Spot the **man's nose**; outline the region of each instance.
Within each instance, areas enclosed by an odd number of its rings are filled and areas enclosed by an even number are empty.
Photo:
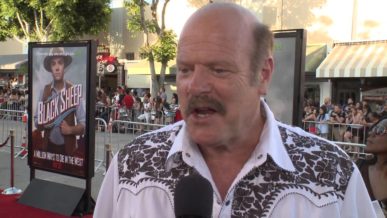
[[[189,93],[194,94],[198,94],[209,93],[212,89],[212,80],[210,72],[208,68],[202,65],[195,65],[195,67],[190,79],[188,86],[188,89]]]

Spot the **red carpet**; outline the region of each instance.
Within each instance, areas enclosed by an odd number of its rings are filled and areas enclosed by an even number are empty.
[[[65,218],[68,216],[65,216],[53,213],[52,212],[39,209],[20,204],[16,201],[20,195],[4,195],[0,194],[0,217],[3,218],[27,218],[25,217],[32,218]],[[85,218],[92,218],[92,215],[86,215]],[[71,216],[74,217],[80,217],[78,216]],[[2,190],[0,190],[1,194]]]

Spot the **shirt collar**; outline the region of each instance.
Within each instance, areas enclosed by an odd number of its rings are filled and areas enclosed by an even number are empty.
[[[296,171],[292,161],[291,160],[283,142],[280,131],[278,127],[278,121],[276,121],[273,113],[268,106],[265,101],[261,100],[261,104],[264,111],[266,117],[266,121],[263,128],[258,145],[254,151],[252,156],[258,157],[263,155],[266,159],[269,154],[273,160],[279,167],[288,171]],[[254,158],[256,160],[260,158]]]
[[[294,166],[285,147],[278,127],[278,123],[275,119],[274,115],[266,103],[262,99],[261,101],[262,109],[264,110],[263,113],[265,113],[266,119],[260,138],[259,142],[252,154],[252,155],[248,162],[254,166],[260,166],[266,159],[269,154],[273,160],[279,167],[288,171],[296,171]],[[179,153],[182,154],[182,161],[191,166],[196,165],[193,163],[202,163],[202,161],[195,161],[194,159],[185,157],[185,153],[197,153],[198,151],[197,145],[191,141],[186,129],[186,125],[184,121],[181,121],[177,123],[180,129],[177,134],[173,144],[169,152],[167,159],[166,166],[168,170],[176,166],[176,160],[175,156]],[[202,155],[200,158],[202,159]]]
[[[51,83],[51,90],[53,90],[57,92],[57,91],[54,87],[54,79]],[[68,88],[65,86],[67,86],[65,80],[63,80],[64,86],[63,85],[64,89]],[[60,91],[59,89],[58,91]]]
[[[169,152],[166,163],[166,169],[169,170],[174,167],[179,165],[178,161],[182,161],[183,160],[188,164],[191,166],[193,165],[189,164],[184,156],[185,151],[184,153],[183,146],[185,150],[186,149],[190,147],[194,147],[193,142],[189,139],[188,132],[186,129],[186,125],[184,121],[180,121],[176,124],[181,124],[179,125],[178,126],[179,130],[176,131],[176,136],[172,146]],[[182,160],[180,158],[181,156]]]

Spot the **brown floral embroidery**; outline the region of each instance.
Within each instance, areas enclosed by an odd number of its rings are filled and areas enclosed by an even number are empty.
[[[251,170],[236,186],[232,206],[232,217],[263,217],[268,216],[279,200],[286,195],[299,191],[309,194],[317,199],[325,199],[331,197],[338,199],[343,199],[350,178],[354,168],[352,163],[345,153],[327,142],[314,137],[302,136],[283,127],[279,127],[283,143],[297,171],[291,172],[280,168],[269,155],[264,164]],[[177,167],[173,167],[170,171],[166,171],[165,166],[167,155],[181,126],[176,130],[164,131],[148,134],[137,138],[120,151],[118,156],[119,178],[120,184],[126,184],[133,187],[137,187],[144,182],[152,182],[166,187],[173,197],[176,182],[183,176],[192,174],[194,170],[182,161],[181,153],[177,153],[173,159],[178,163]],[[323,192],[317,192],[313,187],[325,188]]]
[[[139,137],[126,146],[119,152],[118,157],[119,183],[135,187],[139,186],[142,183],[148,181],[160,184],[168,188],[168,189],[173,196],[176,183],[181,177],[192,173],[192,168],[187,165],[182,161],[181,152],[174,155],[174,161],[179,163],[177,167],[173,167],[170,171],[166,171],[165,167],[166,159],[173,143],[172,137],[176,136],[181,127],[180,125],[179,127],[169,131],[163,131],[147,134]]]
[[[294,192],[306,192],[313,195],[317,199],[324,199],[332,196],[339,199],[343,199],[345,194],[346,189],[354,168],[352,163],[346,154],[335,146],[317,138],[305,136],[302,136],[283,127],[279,127],[282,139],[288,153],[296,169],[296,172],[290,172],[277,166],[269,155],[266,162],[249,173],[238,183],[235,189],[232,207],[232,217],[263,217],[268,216],[279,200],[287,194]],[[323,187],[325,191],[319,193],[312,187]]]

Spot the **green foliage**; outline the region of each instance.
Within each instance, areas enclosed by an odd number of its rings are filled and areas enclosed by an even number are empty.
[[[154,19],[148,19],[144,17],[144,19],[142,22],[141,8],[149,7],[149,4],[145,1],[143,2],[139,0],[133,0],[131,1],[125,2],[125,5],[128,11],[128,18],[129,16],[128,25],[128,29],[133,32],[143,32],[145,27],[149,34],[150,33],[156,33],[156,28],[157,24]]]
[[[152,81],[154,81],[152,89],[152,95],[156,94],[158,87],[164,85],[165,71],[168,62],[174,59],[176,55],[177,44],[176,35],[173,31],[165,29],[164,19],[167,6],[170,0],[163,0],[161,18],[159,19],[157,15],[159,3],[159,0],[146,1],[144,0],[128,0],[125,4],[128,14],[128,30],[132,32],[143,32],[145,35],[145,45],[140,50],[140,57],[148,60],[151,66],[154,66],[154,61],[161,62],[162,66],[159,79],[157,82],[155,69],[151,67],[151,73]],[[150,42],[150,36],[155,34],[157,40]]]
[[[165,30],[163,24],[159,25],[156,14],[157,14],[158,1],[152,1],[150,4],[143,0],[131,0],[124,3],[128,12],[128,30],[132,32],[144,32],[149,39],[149,34],[156,34],[157,38],[156,42],[154,43],[147,41],[145,46],[140,49],[140,54],[141,58],[149,59],[153,54],[157,62],[166,63],[170,60],[174,59],[176,55],[176,49],[177,45],[176,41],[176,34],[171,30]],[[150,9],[150,15],[145,12]],[[169,3],[166,0],[164,4]],[[163,18],[164,14],[161,15]]]
[[[159,39],[153,48],[155,59],[157,61],[162,63],[166,63],[170,60],[174,59],[176,55],[177,47],[176,39],[177,37],[175,33],[171,30],[166,30],[168,31],[164,31],[160,36]]]
[[[0,40],[6,40],[7,38],[14,37],[27,41],[67,40],[78,38],[85,34],[96,34],[102,30],[106,30],[110,17],[111,10],[109,6],[110,0],[0,0]]]

